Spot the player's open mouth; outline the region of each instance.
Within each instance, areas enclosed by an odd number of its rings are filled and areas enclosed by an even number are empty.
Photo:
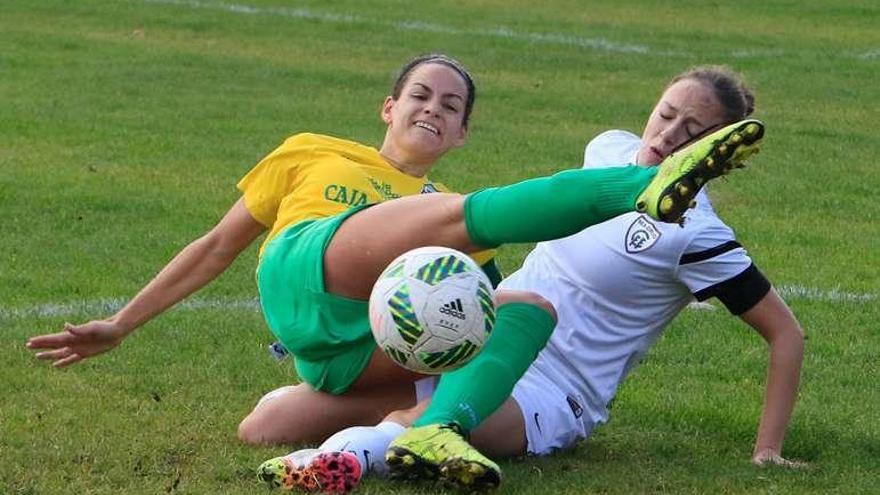
[[[416,121],[414,125],[417,127],[423,128],[436,135],[440,134],[439,130],[434,126],[428,123],[421,121]]]

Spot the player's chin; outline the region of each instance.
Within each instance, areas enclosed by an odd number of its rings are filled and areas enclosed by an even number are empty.
[[[656,166],[662,163],[665,158],[665,156],[651,150],[647,152],[647,156],[644,160],[644,163],[648,166]]]
[[[410,146],[415,149],[426,155],[437,156],[441,155],[450,149],[453,146],[445,141],[443,134],[435,134],[423,129],[415,129],[415,131],[410,137]]]

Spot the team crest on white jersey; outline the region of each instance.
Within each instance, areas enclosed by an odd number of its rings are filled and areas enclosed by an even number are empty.
[[[626,245],[626,251],[629,253],[636,253],[644,251],[653,246],[661,237],[661,233],[657,227],[645,216],[641,214],[628,228],[625,241]]]

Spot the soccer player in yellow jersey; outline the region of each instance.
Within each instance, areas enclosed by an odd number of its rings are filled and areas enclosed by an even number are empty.
[[[27,342],[30,349],[50,349],[37,354],[37,358],[51,360],[56,367],[64,367],[115,348],[137,328],[218,277],[242,251],[263,234],[267,233],[260,251],[262,259],[265,247],[287,227],[302,225],[376,203],[405,196],[449,191],[442,185],[432,182],[426,175],[446,152],[465,143],[475,93],[470,74],[456,61],[438,54],[411,59],[401,70],[389,96],[385,98],[380,117],[389,125],[380,149],[351,141],[323,135],[305,133],[292,136],[255,166],[237,185],[243,194],[214,228],[188,245],[127,304],[111,317],[76,325],[67,324],[61,332],[34,337]],[[338,358],[333,362],[344,364],[347,382],[356,376],[374,353],[368,325],[362,323],[356,332],[345,336],[341,327],[328,327],[328,348],[320,351]],[[283,335],[278,338],[303,355],[294,361],[310,387],[301,387],[292,400],[322,398],[319,388],[339,393],[345,387],[318,377],[313,382],[307,362],[313,353],[302,348],[310,346],[305,336]],[[408,404],[412,386],[404,381],[393,386],[382,387],[377,395],[407,399],[390,400],[380,408],[388,412]],[[292,427],[269,410],[249,417],[251,427],[289,431]],[[473,255],[496,285],[501,278],[489,249]],[[401,368],[385,362],[380,352],[374,360],[393,372]],[[258,434],[268,440],[276,438],[267,430]],[[322,306],[322,313],[335,314],[329,304]],[[353,304],[355,312],[360,317],[359,305]],[[285,406],[283,399],[273,407]]]
[[[421,376],[399,367],[376,348],[369,327],[366,302],[377,276],[394,257],[417,246],[440,245],[475,254],[505,243],[542,241],[568,236],[596,223],[639,208],[661,221],[677,222],[704,182],[728,171],[754,150],[764,131],[758,121],[744,121],[725,128],[667,158],[659,167],[628,166],[602,169],[579,169],[465,195],[448,193],[414,194],[428,187],[423,178],[442,155],[465,142],[475,91],[471,77],[459,63],[444,56],[431,55],[415,59],[405,66],[380,113],[388,128],[380,150],[318,136],[298,135],[262,161],[238,183],[243,195],[213,230],[181,251],[135,298],[111,318],[65,328],[61,333],[31,338],[29,348],[48,349],[36,355],[62,367],[111,349],[141,324],[212,280],[248,245],[266,230],[270,231],[261,249],[257,278],[263,313],[270,329],[293,355],[297,373],[308,391],[336,395],[370,394],[381,399],[389,384],[411,384]],[[461,370],[487,377],[495,386],[467,403],[465,415],[477,423],[501,403],[545,343],[555,324],[554,307],[535,293],[510,291],[498,294],[497,318],[493,334],[481,352]],[[238,432],[247,441],[285,441],[297,419],[295,414],[274,414],[269,407],[253,411]],[[469,477],[476,471],[480,485],[497,485],[498,467],[468,446],[458,433],[468,433],[462,424],[445,442],[457,443],[453,476]],[[432,467],[449,468],[441,458]],[[404,197],[373,204],[396,195]]]

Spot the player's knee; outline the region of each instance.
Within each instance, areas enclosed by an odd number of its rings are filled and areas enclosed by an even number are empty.
[[[255,445],[276,443],[279,441],[272,437],[269,431],[270,419],[276,404],[275,400],[281,398],[294,391],[297,386],[288,385],[290,386],[283,386],[271,391],[260,398],[254,408],[240,423],[237,430],[237,435],[240,440],[245,443]]]
[[[272,445],[300,441],[304,440],[295,425],[286,424],[279,424],[278,413],[275,408],[257,407],[242,420],[238,426],[237,435],[240,441],[250,445]]]
[[[238,424],[237,435],[239,440],[247,444],[254,445],[258,445],[266,443],[263,437],[263,430],[260,426],[260,423],[257,411],[253,411]]]
[[[275,445],[314,440],[315,439],[305,435],[301,428],[296,424],[279,423],[277,415],[270,414],[266,408],[253,410],[238,426],[237,435],[241,442],[251,445]]]
[[[496,305],[500,307],[505,304],[516,302],[528,304],[535,306],[545,311],[552,317],[554,321],[558,320],[557,314],[555,308],[551,302],[535,292],[512,290],[499,290],[496,294]]]

